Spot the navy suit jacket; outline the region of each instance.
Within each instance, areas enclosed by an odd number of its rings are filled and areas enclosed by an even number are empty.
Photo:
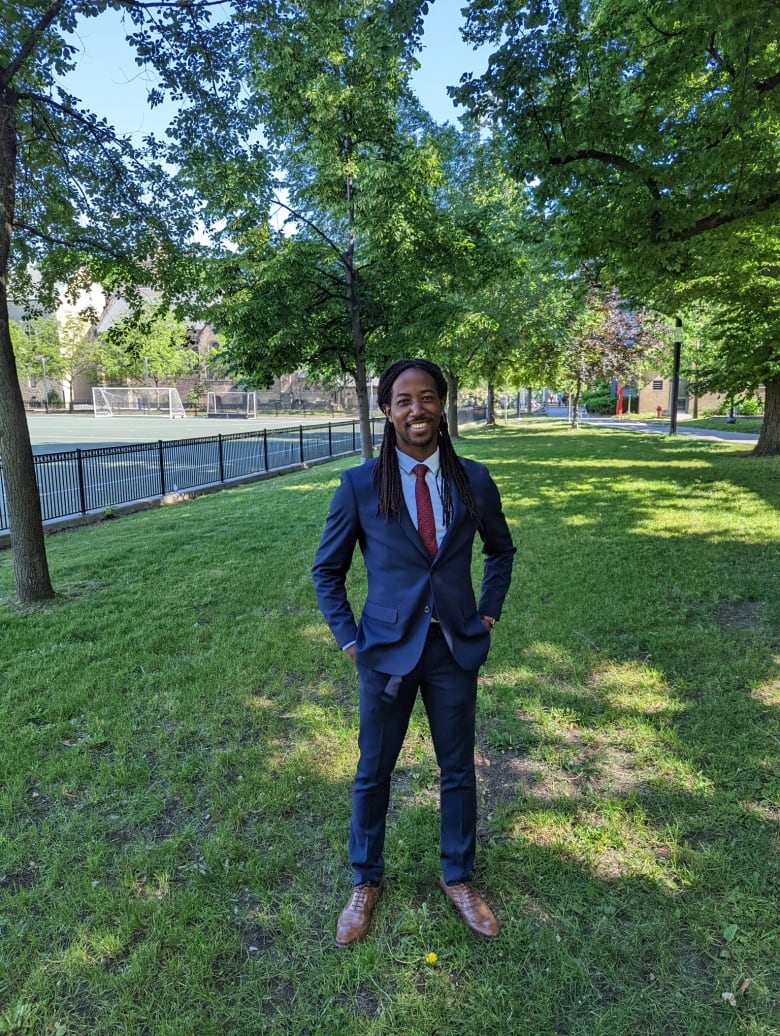
[[[515,548],[501,507],[500,496],[485,466],[474,461],[459,458],[468,476],[482,521],[484,565],[478,606],[471,578],[472,547],[478,527],[453,488],[454,515],[435,556],[431,561],[402,500],[400,517],[384,518],[377,513],[378,493],[372,481],[373,461],[345,471],[333,498],[322,538],[315,556],[312,575],[319,606],[340,648],[354,641],[359,664],[386,674],[405,675],[412,670],[422,654],[434,608],[456,664],[466,670],[476,670],[486,659],[491,638],[478,616],[486,615],[499,618],[510,583]],[[361,548],[367,572],[367,595],[358,623],[346,595],[345,582],[356,544]]]

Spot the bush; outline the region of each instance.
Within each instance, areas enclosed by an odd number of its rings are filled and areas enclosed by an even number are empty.
[[[760,416],[763,412],[762,402],[754,397],[744,397],[742,398],[735,398],[733,402],[735,413],[745,416]],[[729,413],[731,408],[731,401],[723,400],[715,413],[719,415],[725,415]]]
[[[760,401],[754,398],[751,398],[740,401],[737,408],[739,414],[745,416],[760,416],[763,412],[763,407]]]
[[[616,411],[616,398],[611,395],[608,386],[600,387],[593,390],[586,390],[582,392],[580,399],[580,404],[586,407],[588,414],[595,415],[614,415]]]

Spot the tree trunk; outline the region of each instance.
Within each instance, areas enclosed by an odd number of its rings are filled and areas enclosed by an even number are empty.
[[[764,415],[758,442],[753,452],[753,456],[775,456],[780,455],[780,376],[776,376],[765,383],[765,392]]]
[[[355,352],[355,381],[358,409],[361,449],[361,455],[364,461],[373,458],[373,442],[371,421],[370,416],[364,341],[356,297],[354,307],[350,299],[350,311]]]
[[[527,412],[530,416],[533,412],[532,388],[528,386],[527,391],[528,395],[527,404]]]
[[[488,381],[486,397],[486,426],[496,426],[495,405],[495,387],[493,381]]]
[[[355,381],[360,429],[361,455],[365,462],[373,457],[373,441],[369,405],[365,348],[365,342],[362,327],[357,279],[354,267],[355,241],[354,230],[353,178],[349,174],[346,179],[346,193],[349,233],[349,240],[347,250],[342,260],[345,273],[345,288],[355,355]],[[351,153],[352,143],[348,140],[348,146]]]
[[[572,411],[571,424],[572,429],[578,429],[579,425],[579,416],[578,418],[579,402],[582,391],[583,381],[582,376],[578,374],[575,384],[574,391],[571,398]]]
[[[456,440],[460,438],[459,434],[458,417],[458,388],[459,378],[450,370],[445,368],[445,374],[448,388],[446,414],[449,433],[451,439]]]
[[[15,196],[16,152],[16,134],[14,121],[16,96],[7,89],[0,93],[0,464],[5,485],[12,550],[12,562],[18,599],[24,604],[50,599],[53,595],[46,555],[40,503],[29,433],[10,335],[7,292],[7,279]]]

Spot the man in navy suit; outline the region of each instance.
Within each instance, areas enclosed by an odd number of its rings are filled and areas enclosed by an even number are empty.
[[[487,903],[471,884],[476,844],[475,712],[478,670],[487,657],[492,631],[509,588],[515,550],[495,485],[484,465],[456,456],[448,433],[445,414],[447,384],[439,367],[426,360],[402,360],[391,365],[379,379],[378,402],[387,419],[379,459],[345,471],[333,499],[312,571],[318,604],[339,646],[356,664],[359,680],[359,760],[354,784],[348,849],[356,885],[337,923],[336,943],[344,947],[365,935],[382,890],[384,837],[391,779],[418,691],[424,702],[440,773],[440,834],[441,886],[471,930],[489,938],[498,934],[498,925]],[[367,597],[358,623],[348,600],[344,583],[358,544],[367,570]],[[478,607],[471,579],[472,546],[478,532],[483,542],[484,566]]]

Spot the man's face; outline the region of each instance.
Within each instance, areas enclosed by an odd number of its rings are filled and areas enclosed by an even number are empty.
[[[439,397],[433,376],[421,369],[412,367],[403,371],[396,379],[392,386],[391,403],[383,408],[395,431],[398,449],[419,461],[423,461],[435,451],[445,400]]]

